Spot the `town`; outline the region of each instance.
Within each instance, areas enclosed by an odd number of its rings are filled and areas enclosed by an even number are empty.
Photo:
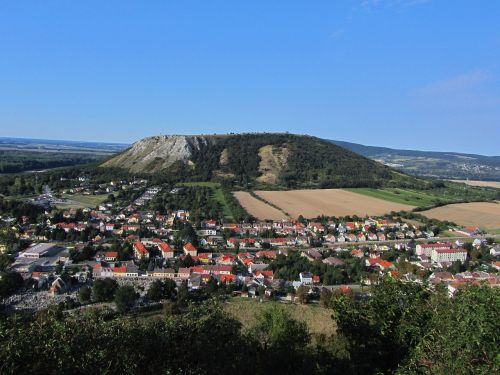
[[[214,217],[196,218],[177,198],[187,186],[152,186],[144,179],[93,184],[88,177],[80,176],[55,194],[46,186],[43,194],[29,201],[43,210],[33,222],[27,215],[17,218],[3,215],[4,229],[17,239],[9,246],[3,245],[2,251],[9,254],[11,262],[4,268],[22,275],[24,287],[4,296],[2,303],[10,310],[36,311],[61,302],[72,300],[74,304],[92,304],[91,298],[81,299],[82,289],[87,291],[97,280],[112,279],[119,285],[130,285],[140,294],[130,307],[154,303],[147,294],[154,284],[168,279],[175,282],[175,287],[195,291],[216,285],[227,287],[230,295],[294,303],[319,303],[326,293],[336,290],[353,293],[361,297],[369,294],[369,288],[386,276],[410,283],[426,284],[431,289],[438,285],[445,285],[451,297],[461,285],[477,284],[500,285],[500,247],[491,236],[474,227],[443,227],[417,224],[396,215],[377,217],[319,218],[273,221],[230,222]],[[93,207],[63,208],[81,196],[103,196],[102,201]],[[171,209],[161,212],[152,209],[155,201],[161,194],[171,197]]]

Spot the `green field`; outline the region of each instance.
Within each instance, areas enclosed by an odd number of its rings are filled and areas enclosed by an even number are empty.
[[[212,188],[213,192],[212,198],[216,201],[222,206],[223,210],[223,214],[225,218],[229,220],[233,220],[233,215],[230,208],[225,199],[223,191],[222,191],[220,183],[214,182],[208,182],[210,181],[205,182],[186,182],[178,183],[177,186],[196,187],[203,187]]]
[[[425,190],[419,190],[399,188],[384,188],[380,189],[370,188],[349,188],[345,190],[392,202],[406,204],[424,208],[430,208],[435,206],[439,203],[443,203],[447,204],[468,201],[487,201],[495,198],[495,190],[491,189],[474,187],[468,187],[463,185],[452,183],[447,183],[444,187]]]
[[[256,322],[256,317],[266,309],[270,307],[274,304],[279,304],[289,311],[293,318],[306,323],[309,329],[312,334],[324,334],[328,336],[334,335],[336,329],[335,322],[331,319],[332,312],[331,310],[315,305],[310,304],[306,305],[286,304],[273,301],[261,302],[257,299],[237,298],[231,298],[224,305],[224,310],[237,319],[243,324],[244,328],[251,328]]]
[[[417,191],[398,188],[387,188],[383,189],[367,188],[351,188],[347,189],[343,189],[356,193],[361,194],[380,199],[397,203],[406,204],[416,206],[431,206],[439,199],[437,196]]]
[[[108,194],[92,195],[87,195],[77,194],[73,195],[67,194],[63,194],[62,197],[80,203],[82,207],[81,208],[85,207],[94,207],[102,203],[108,198]],[[80,205],[77,204],[70,204],[66,205],[60,205],[61,207],[68,208],[72,208],[73,205],[75,209],[81,207],[75,207]]]

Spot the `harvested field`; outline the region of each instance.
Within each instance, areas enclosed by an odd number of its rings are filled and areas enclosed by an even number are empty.
[[[247,192],[240,191],[233,193],[236,198],[246,211],[251,215],[261,220],[269,219],[270,220],[281,220],[287,218],[285,214],[279,210],[269,205],[254,197]]]
[[[500,188],[500,182],[492,181],[484,181],[464,180],[451,180],[454,182],[464,183],[471,186],[488,187]]]
[[[469,226],[477,226],[481,228],[500,228],[500,203],[498,200],[496,203],[490,202],[477,202],[469,203],[453,204],[428,210],[420,213],[428,217],[440,220],[447,220],[460,225]]]
[[[312,218],[320,215],[339,216],[356,215],[360,216],[371,215],[380,215],[388,213],[392,211],[411,210],[415,206],[392,202],[344,190],[340,189],[315,189],[313,190],[269,191],[256,191],[257,195],[288,213],[293,217],[297,217],[301,215],[307,218]]]

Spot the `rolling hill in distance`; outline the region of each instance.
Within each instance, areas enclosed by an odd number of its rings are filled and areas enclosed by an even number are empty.
[[[254,133],[250,134],[204,135],[164,135],[145,138],[135,143],[129,148],[101,164],[102,167],[122,168],[134,173],[170,173],[201,181],[220,180],[230,180],[242,186],[253,186],[257,185],[288,188],[301,187],[372,187],[396,185],[415,182],[416,178],[398,172],[389,167],[325,140],[310,136],[279,133]]]
[[[376,160],[409,174],[450,179],[459,179],[482,180],[500,181],[500,156],[485,156],[481,155],[452,152],[438,152],[394,149],[383,147],[367,146],[359,144],[341,141],[332,140],[333,143],[369,158]]]

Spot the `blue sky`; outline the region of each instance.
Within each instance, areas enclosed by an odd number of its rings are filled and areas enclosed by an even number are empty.
[[[251,1],[123,1],[24,1],[0,1],[0,136],[131,142],[148,135],[175,133],[180,134],[219,133],[251,131],[287,131],[378,146],[500,155],[500,1],[425,0]]]

